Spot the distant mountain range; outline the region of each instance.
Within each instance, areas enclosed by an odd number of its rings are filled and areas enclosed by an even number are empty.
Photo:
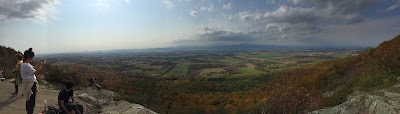
[[[183,46],[177,47],[175,48],[182,49],[205,49],[210,50],[208,49],[217,50],[273,50],[290,49],[303,49],[307,50],[308,49],[316,50],[323,49],[321,50],[332,49],[353,49],[366,48],[368,47],[356,46],[287,46],[269,45],[261,45],[244,43],[244,44],[226,45],[221,45],[203,46]]]
[[[237,50],[242,51],[263,50],[302,50],[323,51],[336,51],[353,49],[358,50],[365,50],[372,47],[362,46],[289,46],[267,45],[260,45],[256,44],[243,43],[243,44],[224,45],[220,45],[198,46],[181,46],[173,47],[157,48],[135,49],[126,49],[104,50],[92,51],[72,52],[62,53],[44,54],[40,54],[40,56],[52,55],[57,54],[63,54],[61,55],[68,54],[73,54],[92,53],[127,53],[148,52],[161,52],[182,51],[200,51],[204,50],[213,51],[232,51]]]
[[[113,53],[134,52],[161,52],[176,51],[180,51],[201,50],[214,50],[216,51],[221,50],[219,51],[228,50],[338,50],[359,49],[366,49],[370,47],[362,46],[288,46],[268,45],[261,45],[244,43],[244,44],[225,45],[221,45],[201,46],[179,46],[175,47],[159,48],[138,49],[123,49],[117,50],[97,51],[94,52],[102,52],[106,53],[108,52]]]

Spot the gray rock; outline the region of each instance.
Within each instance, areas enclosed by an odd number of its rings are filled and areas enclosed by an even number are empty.
[[[400,86],[400,84],[397,84],[392,87],[396,88],[399,88]]]
[[[85,102],[90,103],[94,103],[98,100],[97,99],[91,96],[86,93],[82,93],[82,94],[77,95],[78,98]]]
[[[88,112],[106,114],[157,114],[157,113],[146,108],[138,104],[130,103],[126,101],[113,101],[113,97],[117,96],[114,92],[107,90],[103,89],[100,91],[96,89],[92,88],[82,88],[82,89],[76,92],[78,98],[84,102],[84,106],[88,109]]]
[[[138,104],[129,103],[129,102],[123,100],[121,101],[120,101],[112,103],[111,104],[104,107],[103,108],[101,112],[101,114],[157,114],[157,113],[146,108]]]
[[[96,89],[90,88],[91,87],[87,88],[83,88],[75,93],[78,93],[76,94],[83,95],[81,94],[85,95],[81,97],[88,96],[92,97],[90,99],[93,98],[97,101],[95,102],[98,103],[100,105],[107,104],[105,103],[112,102],[113,100],[113,98],[117,95],[114,92],[107,90],[104,89],[100,91]],[[84,100],[83,100],[83,101],[87,102]],[[88,100],[89,100],[89,99],[85,99]]]
[[[400,94],[383,90],[382,90],[375,92],[374,95],[365,93],[357,94],[359,95],[349,96],[349,97],[347,101],[339,105],[329,108],[322,109],[310,112],[307,114],[399,114],[400,112]]]

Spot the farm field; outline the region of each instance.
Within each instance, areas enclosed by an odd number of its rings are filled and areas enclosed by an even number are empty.
[[[247,112],[258,111],[258,107],[267,102],[275,102],[280,96],[273,96],[278,93],[295,92],[291,90],[281,91],[282,84],[288,80],[287,86],[291,86],[291,81],[299,81],[296,79],[288,78],[285,73],[292,74],[297,73],[307,75],[307,71],[315,71],[313,70],[301,70],[305,68],[310,69],[314,66],[337,60],[344,58],[358,55],[362,49],[342,49],[338,50],[212,50],[169,51],[165,52],[144,52],[100,53],[60,54],[43,57],[37,57],[45,59],[54,66],[50,77],[57,75],[66,76],[62,79],[71,79],[81,83],[86,80],[85,76],[94,76],[99,78],[99,83],[106,88],[115,91],[119,94],[115,99],[126,100],[130,102],[142,104],[151,109],[161,113],[214,113]],[[70,73],[59,72],[58,67]],[[110,77],[116,77],[116,80],[108,80]],[[293,98],[303,98],[305,96],[294,96]],[[278,111],[283,108],[272,108]],[[306,95],[302,93],[295,93],[301,95]],[[86,69],[84,72],[80,69]]]
[[[55,65],[80,64],[90,65],[102,69],[111,69],[127,73],[133,75],[138,75],[165,78],[227,78],[241,76],[250,76],[263,74],[274,71],[280,71],[294,67],[300,67],[315,62],[326,60],[355,56],[359,50],[334,50],[330,51],[300,50],[287,50],[281,51],[275,50],[253,51],[203,51],[199,50],[199,51],[151,52],[125,53],[112,53],[114,54],[102,53],[78,54],[79,57],[58,55],[61,57],[51,56],[45,58],[48,62]]]

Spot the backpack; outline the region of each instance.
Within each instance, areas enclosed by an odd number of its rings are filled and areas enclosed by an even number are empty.
[[[43,114],[63,114],[56,108],[51,106],[47,106],[48,110]]]

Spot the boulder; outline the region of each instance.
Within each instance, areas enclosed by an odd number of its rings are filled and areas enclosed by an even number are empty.
[[[77,96],[86,109],[87,112],[95,113],[108,114],[157,114],[157,113],[138,104],[130,103],[126,101],[122,100],[123,101],[113,101],[113,97],[117,96],[114,92],[107,90],[103,89],[100,91],[94,88],[88,87],[90,88],[82,88],[81,90],[77,91],[76,92]]]
[[[400,112],[400,94],[399,94],[395,92],[390,92],[386,90],[382,90],[375,92],[372,94],[365,93],[361,93],[357,95],[349,96],[348,100],[345,102],[339,105],[329,108],[322,109],[310,112],[307,114],[399,114]]]
[[[78,98],[85,102],[90,103],[96,103],[97,99],[91,96],[86,93],[82,93],[82,94],[77,95]]]
[[[157,113],[146,108],[138,104],[129,103],[129,102],[123,100],[121,101],[111,103],[108,105],[103,107],[101,111],[101,114],[157,114]]]

